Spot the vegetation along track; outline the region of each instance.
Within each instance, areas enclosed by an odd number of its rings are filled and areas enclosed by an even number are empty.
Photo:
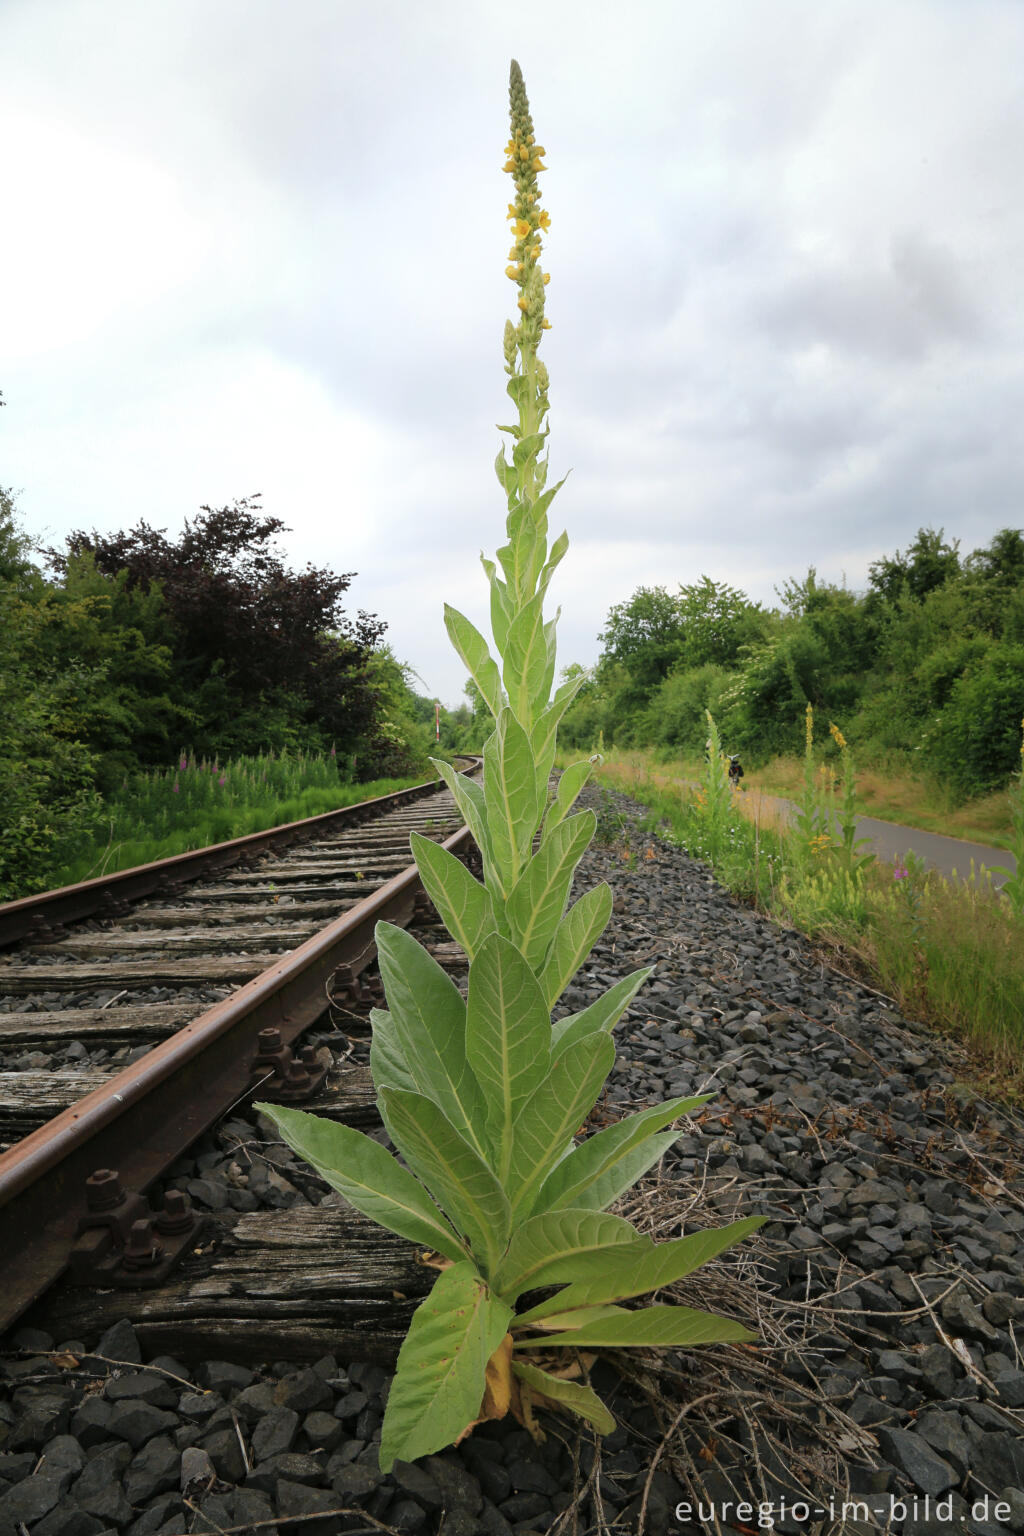
[[[253,1092],[345,1117],[371,1097],[364,1070],[329,1078],[330,1051],[292,1050],[292,1043],[329,1005],[366,990],[359,976],[374,959],[373,927],[380,918],[405,926],[425,897],[409,855],[409,831],[417,830],[457,852],[469,845],[450,793],[427,784],[298,823],[0,907],[0,944],[9,948],[0,970],[0,1323],[4,1328],[66,1268],[92,1282],[151,1284],[199,1237],[199,1220],[179,1195],[153,1213],[141,1194],[230,1105]]]

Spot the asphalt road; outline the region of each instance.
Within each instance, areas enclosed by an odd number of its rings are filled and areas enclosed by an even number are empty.
[[[972,863],[979,875],[983,868],[993,869],[992,884],[997,890],[1006,878],[1006,874],[994,872],[993,866],[1001,865],[1015,873],[1016,861],[1013,854],[1008,851],[864,816],[857,821],[857,836],[870,838],[870,850],[880,862],[890,863],[910,851],[947,877],[970,878]],[[797,808],[791,801],[763,794],[756,790],[745,790],[745,797],[789,819],[796,813]]]

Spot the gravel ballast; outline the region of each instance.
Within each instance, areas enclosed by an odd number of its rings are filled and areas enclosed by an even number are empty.
[[[631,1361],[629,1382],[607,1361],[594,1366],[593,1381],[621,1418],[616,1432],[601,1442],[554,1418],[540,1447],[512,1419],[478,1429],[463,1445],[382,1476],[376,1462],[389,1377],[383,1366],[327,1356],[313,1363],[147,1360],[128,1321],[98,1340],[56,1340],[40,1325],[5,1338],[0,1416],[0,1536],[102,1536],[227,1531],[273,1522],[295,1532],[392,1531],[448,1536],[673,1532],[772,1528],[788,1532],[1024,1532],[1024,1195],[1022,1119],[959,1091],[959,1054],[875,993],[827,968],[808,943],[740,906],[685,852],[632,830],[630,863],[620,847],[594,847],[584,860],[579,890],[607,877],[616,895],[611,926],[564,1000],[574,1012],[627,971],[653,964],[656,972],[617,1031],[617,1063],[598,1113],[606,1120],[673,1095],[715,1093],[666,1157],[643,1207],[648,1227],[669,1238],[677,1210],[690,1228],[759,1213],[769,1219],[757,1237],[722,1260],[724,1313],[745,1287],[765,1328],[758,1392],[773,1373],[779,1423],[790,1413],[789,1454],[781,1456],[768,1411],[746,1412],[723,1375],[711,1427],[689,1406],[713,1390],[720,1360],[745,1361],[739,1350]],[[168,1176],[205,1208],[247,1210],[339,1199],[279,1144],[255,1160],[238,1157],[267,1127],[238,1109]],[[840,1514],[842,1482],[823,1449],[839,1447],[856,1511]]]

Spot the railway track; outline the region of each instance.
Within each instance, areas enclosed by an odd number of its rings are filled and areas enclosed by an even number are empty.
[[[372,928],[380,919],[406,926],[430,906],[409,857],[409,833],[415,830],[462,854],[472,847],[448,791],[429,785],[0,908],[0,1145],[0,1329],[6,1328],[68,1268],[82,1284],[152,1288],[202,1239],[204,1219],[176,1189],[151,1210],[143,1194],[227,1109],[254,1096],[291,1102],[359,1124],[373,1118],[370,1074],[358,1061],[339,1065],[328,1044],[299,1046],[298,1037],[325,1013],[379,1002]],[[456,946],[441,944],[439,955],[457,966]]]

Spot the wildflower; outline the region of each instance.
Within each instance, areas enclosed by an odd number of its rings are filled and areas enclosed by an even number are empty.
[[[834,723],[830,722],[829,729],[834,740],[841,751],[845,749],[847,745],[846,739],[838,727]]]
[[[180,792],[180,788],[178,780],[176,778],[172,786],[172,792],[176,794]]]
[[[218,785],[223,786],[227,783],[225,774],[221,774],[218,779]]]
[[[187,760],[184,756],[180,759],[179,766],[179,771],[184,772],[187,768]]]
[[[808,701],[805,712],[805,751],[807,755],[810,755],[813,745],[813,708]]]
[[[897,860],[895,866],[893,876],[894,880],[902,879],[909,876],[909,870]]]

